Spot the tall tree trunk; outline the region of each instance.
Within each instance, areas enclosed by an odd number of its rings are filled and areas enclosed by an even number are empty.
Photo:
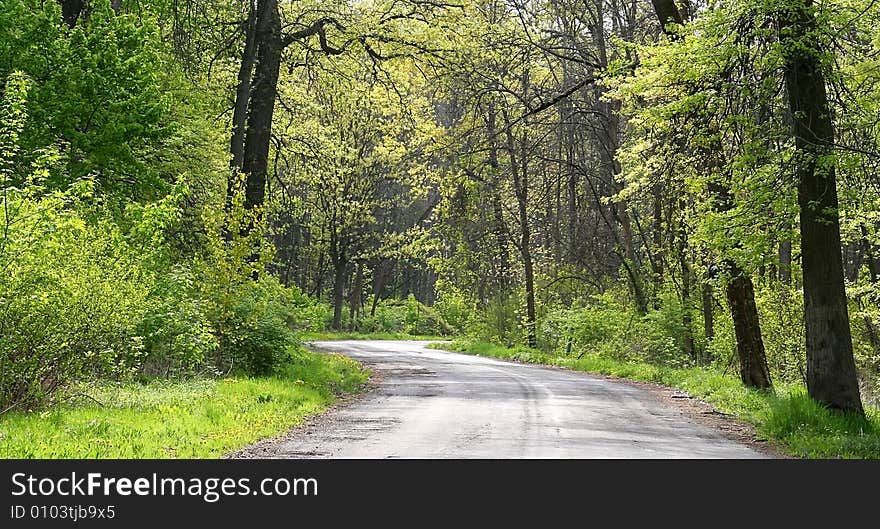
[[[792,244],[790,239],[786,239],[779,244],[778,253],[779,268],[778,273],[779,280],[786,285],[791,285],[791,274],[792,252]]]
[[[687,259],[687,235],[683,226],[679,229],[679,263],[681,270],[681,282],[682,324],[685,332],[684,341],[684,349],[686,354],[696,361],[696,351],[693,336],[693,326],[690,303],[691,293],[691,285],[692,271]]]
[[[334,310],[332,325],[333,330],[341,330],[341,322],[344,303],[344,290],[346,278],[346,273],[347,263],[340,262],[334,266],[333,306]]]
[[[708,345],[714,338],[714,317],[713,296],[712,287],[707,278],[704,278],[701,284],[701,304],[704,328],[704,333],[706,341],[706,348],[703,352],[701,360],[704,364],[708,359]]]
[[[652,242],[653,247],[650,251],[655,255],[652,260],[653,266],[654,298],[655,308],[659,308],[659,296],[662,290],[664,278],[663,260],[663,215],[662,200],[663,188],[662,184],[658,183],[653,186],[653,213]]]
[[[258,0],[256,24],[257,58],[251,90],[243,160],[243,171],[246,175],[245,206],[249,209],[259,208],[263,205],[268,171],[268,158],[271,140],[272,124],[282,50],[281,29],[277,0]]]
[[[374,318],[378,304],[381,299],[386,287],[389,278],[392,274],[395,267],[395,262],[390,261],[390,264],[384,261],[380,261],[373,271],[373,296],[370,311],[370,316]]]
[[[230,154],[230,171],[227,178],[227,185],[225,199],[225,210],[228,222],[228,216],[232,210],[235,194],[241,191],[242,184],[240,180],[241,174],[245,172],[244,163],[245,142],[252,75],[256,56],[256,31],[257,11],[255,3],[251,0],[247,20],[244,25],[245,41],[239,66],[231,127]],[[224,226],[224,236],[227,241],[231,240],[233,234],[228,230],[228,226]]]
[[[754,288],[751,280],[740,267],[731,261],[726,263],[730,277],[726,286],[726,294],[733,318],[742,381],[747,386],[763,389],[768,389],[772,387],[754,296]]]
[[[600,169],[613,194],[619,193],[623,187],[619,181],[620,167],[617,158],[620,126],[619,103],[604,100],[605,89],[597,86],[596,101],[596,109],[599,121],[598,147],[599,153]],[[640,263],[636,254],[631,221],[626,203],[621,201],[615,201],[611,206],[611,212],[620,231],[619,240],[623,250],[624,264],[635,300],[637,309],[640,314],[646,314],[648,309],[648,299],[643,282]],[[590,28],[597,51],[599,66],[604,67],[608,65],[606,40],[604,29],[604,3],[600,0],[594,2],[597,15],[597,23]]]
[[[663,31],[663,32],[668,34],[668,25],[672,23],[683,24],[683,18],[679,10],[673,0],[651,0],[654,10]]]
[[[232,177],[237,179],[239,173],[243,171],[246,125],[248,114],[248,107],[253,69],[256,58],[256,28],[257,10],[253,0],[251,0],[248,18],[244,26],[245,42],[243,49],[237,77],[236,93],[233,111],[230,150],[231,158],[230,165]],[[234,189],[235,182],[230,182],[229,189]]]
[[[854,359],[844,280],[833,147],[835,135],[816,38],[816,23],[812,0],[791,3],[780,14],[780,40],[786,50],[784,74],[793,126],[797,164],[798,200],[800,208],[801,244],[806,338],[808,394],[814,399],[832,408],[864,415]]]
[[[350,329],[355,331],[357,321],[362,304],[363,276],[363,268],[364,266],[362,262],[358,262],[355,270],[355,274],[349,299],[350,315]]]
[[[528,212],[529,204],[529,177],[526,156],[519,156],[525,154],[527,137],[527,122],[524,127],[523,138],[521,144],[522,152],[518,154],[510,120],[505,110],[504,115],[506,125],[507,147],[517,204],[517,208],[520,231],[520,237],[518,247],[523,261],[525,278],[526,300],[526,322],[527,342],[528,346],[533,348],[537,347],[536,328],[536,304],[534,290],[534,269],[531,251],[531,235]],[[526,86],[526,80],[522,85]],[[518,157],[524,158],[518,161]]]
[[[502,298],[506,297],[509,285],[510,259],[506,229],[504,221],[500,187],[501,177],[499,170],[498,148],[496,134],[496,118],[497,114],[494,101],[489,101],[487,111],[487,128],[486,132],[490,142],[489,147],[488,165],[491,171],[491,193],[493,232],[497,249],[498,266],[496,272],[496,282],[499,288],[499,294]]]
[[[62,9],[62,18],[69,28],[73,28],[76,24],[79,17],[85,5],[85,0],[59,0],[59,3]]]

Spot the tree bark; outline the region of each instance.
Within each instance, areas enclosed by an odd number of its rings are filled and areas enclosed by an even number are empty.
[[[498,148],[496,136],[496,110],[494,101],[489,101],[487,111],[487,128],[486,132],[490,142],[489,147],[488,164],[491,171],[491,193],[493,232],[497,249],[498,266],[496,272],[496,282],[499,288],[499,295],[505,298],[509,286],[510,258],[506,230],[503,214],[503,207],[501,199]]]
[[[672,23],[682,24],[684,20],[679,10],[673,0],[651,0],[654,10],[663,31],[663,32],[668,34],[668,25]]]
[[[691,311],[691,281],[692,275],[691,268],[687,259],[687,235],[683,227],[679,231],[679,263],[681,270],[681,282],[682,324],[685,332],[684,341],[684,349],[686,354],[696,361],[696,351],[693,336],[693,325]]]
[[[714,315],[712,287],[708,280],[704,280],[701,285],[701,304],[704,328],[704,332],[707,348],[709,343],[714,339]],[[708,358],[708,350],[704,350],[701,359],[704,363]]]
[[[243,172],[245,136],[251,80],[256,56],[256,27],[257,9],[252,0],[248,18],[244,27],[245,41],[237,78],[236,93],[233,111],[232,124],[232,132],[230,146],[232,177],[237,179],[239,173]],[[230,189],[234,189],[235,184],[231,182]]]
[[[62,18],[69,28],[73,28],[76,24],[81,13],[85,5],[85,0],[59,0],[59,3],[62,9]]]
[[[622,186],[619,181],[620,167],[617,158],[620,128],[619,103],[605,101],[603,97],[605,89],[597,86],[596,109],[599,121],[598,145],[600,166],[600,171],[610,187],[612,194],[620,193]],[[643,316],[648,310],[648,299],[643,281],[640,263],[636,254],[631,222],[626,202],[616,200],[611,206],[611,212],[620,230],[619,241],[623,249],[624,265],[628,276],[638,312]],[[606,67],[608,63],[604,25],[604,3],[596,0],[597,23],[590,28],[596,48],[599,67]]]
[[[529,177],[526,156],[519,156],[523,159],[518,161],[517,150],[509,117],[505,111],[507,146],[517,205],[517,210],[520,229],[520,238],[518,247],[523,261],[525,278],[526,300],[526,319],[525,324],[527,335],[527,345],[532,348],[537,347],[536,326],[536,304],[534,290],[534,269],[531,251],[531,235],[528,212],[529,204]],[[522,142],[523,154],[525,154],[526,132],[523,132],[524,136]],[[523,85],[527,86],[527,82],[524,77]]]
[[[250,100],[243,158],[243,171],[246,175],[245,206],[249,210],[263,205],[268,171],[268,157],[271,139],[271,131],[282,50],[281,25],[278,10],[277,0],[258,0],[256,22],[257,60],[254,72],[254,77],[250,92]]]
[[[833,147],[835,134],[817,43],[812,40],[817,29],[812,0],[794,3],[780,13],[780,40],[786,50],[784,75],[793,127],[797,164],[796,171],[800,212],[801,244],[806,338],[808,394],[814,399],[832,408],[864,415],[854,360],[844,280]]]
[[[780,281],[786,285],[791,285],[791,273],[792,251],[791,239],[786,239],[780,243],[778,250],[778,257],[779,263],[778,276]]]
[[[726,295],[733,318],[740,368],[741,380],[747,386],[763,389],[770,389],[772,385],[766,358],[754,296],[754,288],[751,280],[740,267],[729,260],[726,264],[730,277],[726,286]]]
[[[358,262],[356,266],[354,279],[349,297],[350,317],[350,328],[352,331],[356,329],[356,325],[362,304],[363,276],[363,263]]]
[[[341,330],[342,313],[345,302],[344,291],[349,260],[348,245],[346,240],[340,240],[340,236],[337,232],[338,228],[335,224],[331,224],[329,228],[330,238],[328,252],[333,272],[333,285],[332,298],[334,313],[331,326],[335,330]]]
[[[346,277],[346,263],[341,263],[335,266],[334,271],[333,302],[334,313],[333,317],[332,326],[333,330],[341,330],[341,326],[342,311],[344,304],[344,289]]]

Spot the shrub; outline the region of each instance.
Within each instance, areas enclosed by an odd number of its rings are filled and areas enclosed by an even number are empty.
[[[150,304],[143,317],[137,324],[137,332],[144,339],[145,356],[139,372],[147,377],[165,377],[189,375],[203,368],[209,356],[219,345],[204,311],[204,302],[197,298],[191,271],[177,265],[166,275],[159,278],[154,288]]]
[[[473,317],[475,310],[462,293],[456,290],[447,289],[438,293],[439,299],[434,303],[433,307],[444,321],[448,323],[455,333],[463,333]]]
[[[411,294],[406,300],[398,300],[394,299],[382,300],[376,306],[375,314],[361,317],[356,324],[356,329],[361,332],[370,333],[399,333],[417,335],[447,335],[452,334],[454,330],[433,307],[429,307],[421,303]]]
[[[209,230],[203,254],[196,261],[194,266],[199,297],[218,343],[211,360],[211,366],[218,374],[233,373],[264,375],[276,371],[289,357],[289,348],[297,343],[292,328],[296,323],[296,307],[306,305],[298,290],[283,287],[275,277],[265,273],[265,265],[272,259],[272,250],[264,237],[264,223],[243,207],[243,195],[238,193],[228,216],[220,207],[206,209],[204,223]]]
[[[69,197],[56,192],[41,198],[34,195],[38,189],[35,185],[22,192],[7,188],[0,223],[7,225],[0,252],[0,266],[4,271],[0,284],[0,366],[0,410],[10,406],[29,408],[38,406],[50,399],[53,393],[79,376],[125,376],[138,367],[144,356],[144,343],[132,324],[141,319],[149,292],[149,279],[140,266],[139,258],[126,243],[122,235],[112,222],[87,223],[74,211],[64,206]]]

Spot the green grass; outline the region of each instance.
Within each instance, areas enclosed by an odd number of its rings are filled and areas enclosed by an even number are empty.
[[[253,378],[199,379],[183,381],[157,381],[146,384],[130,383],[100,383],[81,390],[90,398],[79,398],[47,411],[30,413],[10,413],[0,416],[0,458],[210,458],[217,457],[263,438],[279,434],[307,417],[324,411],[340,394],[358,390],[370,375],[354,361],[340,355],[326,355],[302,351],[280,374],[271,377]]]
[[[348,332],[331,332],[312,332],[302,334],[300,338],[304,341],[354,340],[444,340],[449,338],[433,335],[414,335],[403,333],[370,333]]]
[[[558,366],[580,371],[610,375],[624,378],[658,383],[687,391],[690,395],[710,403],[717,409],[754,425],[759,436],[768,440],[783,452],[791,456],[809,458],[880,458],[880,410],[872,407],[867,410],[868,420],[830,411],[808,397],[803,386],[777,384],[774,394],[745,388],[736,377],[710,368],[674,369],[643,363],[618,361],[594,355],[572,356],[554,355],[523,347],[509,348],[483,342],[457,340],[431,344],[435,348],[531,363]]]

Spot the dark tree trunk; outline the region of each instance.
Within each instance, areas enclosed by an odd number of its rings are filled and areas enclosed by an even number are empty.
[[[759,324],[758,313],[754,298],[754,288],[751,280],[738,265],[732,262],[726,262],[730,276],[726,289],[726,295],[732,313],[740,366],[741,381],[747,386],[769,390],[772,386]]]
[[[751,279],[738,264],[728,259],[722,263],[729,275],[728,281],[725,287],[735,331],[742,381],[745,386],[767,389],[771,388],[771,383],[754,294],[754,287]],[[727,185],[712,181],[709,185],[709,191],[715,203],[714,207],[719,211],[729,211],[733,205],[733,199]]]
[[[834,409],[864,414],[855,366],[844,281],[839,224],[835,168],[831,160],[835,133],[822,70],[818,56],[818,44],[815,40],[816,20],[812,10],[812,0],[806,0],[802,3],[796,2],[780,13],[780,40],[787,51],[784,74],[793,126],[797,164],[798,200],[800,208],[801,243],[806,339],[808,393],[814,399]]]
[[[754,290],[752,282],[735,263],[729,261],[724,264],[730,274],[729,282],[726,286],[726,293],[731,309],[731,315],[734,323],[742,382],[746,385],[761,388],[770,388],[771,384],[759,322],[759,317],[754,298]],[[677,37],[668,31],[668,23],[679,23],[683,20],[673,0],[651,0],[664,32],[673,39]],[[729,187],[716,183],[710,183],[709,192],[717,203],[716,207],[722,210],[732,207]],[[719,153],[724,151],[716,149]]]
[[[324,271],[326,256],[326,254],[322,249],[319,253],[316,270],[315,281],[314,297],[321,299],[324,292]]]
[[[516,199],[520,234],[518,249],[523,260],[525,279],[526,299],[526,319],[527,345],[533,348],[537,347],[536,326],[536,306],[534,290],[534,276],[533,261],[531,251],[531,235],[528,212],[529,204],[529,177],[527,163],[527,157],[518,155],[509,117],[504,111],[505,121],[507,125],[505,128],[507,139],[508,154]],[[526,154],[526,132],[522,132],[524,136],[521,143],[522,155]],[[522,85],[527,86],[527,82],[525,79]],[[518,156],[523,159],[518,161]]]
[[[243,29],[245,34],[245,40],[238,72],[236,90],[231,127],[230,156],[230,171],[228,176],[225,200],[225,211],[228,216],[232,210],[234,198],[237,193],[241,192],[242,185],[241,174],[245,172],[244,163],[245,139],[247,128],[248,112],[252,74],[256,56],[256,32],[257,10],[253,0],[251,0],[248,18]],[[232,235],[224,225],[224,238],[231,241]]]
[[[251,80],[256,56],[256,26],[257,10],[252,0],[249,15],[244,27],[245,41],[237,78],[236,93],[233,111],[232,124],[232,131],[230,147],[232,177],[237,179],[239,173],[243,172],[245,136]],[[235,182],[231,182],[230,189],[234,189]]]
[[[536,306],[534,282],[533,260],[530,251],[527,250],[523,252],[527,309],[526,320],[528,346],[532,348],[537,348],[536,325]],[[522,234],[521,243],[526,249],[530,243],[528,229],[524,229]]]
[[[778,251],[779,268],[778,272],[779,280],[786,285],[791,285],[791,273],[792,251],[791,239],[786,239],[780,243]]]
[[[682,227],[679,234],[679,263],[681,270],[681,282],[682,324],[685,332],[684,341],[684,350],[687,355],[696,361],[696,351],[693,336],[691,308],[691,281],[692,275],[691,268],[687,259],[687,235]]]
[[[73,28],[76,24],[78,19],[84,8],[85,2],[84,0],[59,0],[59,3],[62,9],[62,18],[69,28]]]
[[[701,285],[701,304],[704,328],[704,333],[707,345],[714,339],[714,317],[713,296],[712,287],[708,280],[704,280]],[[705,350],[702,360],[707,360],[707,355]]]
[[[384,293],[388,280],[392,274],[395,267],[395,262],[380,261],[380,262],[373,271],[373,297],[371,305],[370,314],[371,317],[375,316],[376,311],[378,304]]]
[[[651,0],[654,10],[664,32],[667,33],[668,25],[672,23],[683,24],[683,18],[679,10],[676,6],[673,0]]]
[[[597,133],[600,168],[603,178],[608,184],[613,194],[619,193],[623,187],[619,181],[620,167],[617,158],[620,128],[619,103],[604,100],[605,89],[597,86],[596,103],[596,112],[599,120],[598,135]],[[636,254],[631,220],[626,202],[616,201],[611,204],[611,212],[619,229],[619,242],[622,247],[625,267],[639,314],[646,315],[648,308],[648,299],[643,282],[640,263]],[[604,24],[604,2],[595,0],[594,5],[596,9],[598,23],[590,27],[598,58],[598,64],[605,68],[608,64]]]
[[[654,299],[655,308],[659,308],[659,295],[662,290],[664,278],[663,261],[663,213],[662,203],[663,185],[658,183],[654,185],[653,192],[653,226],[652,230],[653,240],[653,247],[651,251],[655,255],[652,261],[653,265]]]
[[[359,316],[362,304],[363,276],[363,264],[359,262],[356,267],[355,274],[349,298],[350,314],[350,329],[355,331],[357,321]]]
[[[243,171],[246,175],[245,205],[249,210],[263,206],[268,172],[268,158],[271,139],[272,123],[282,50],[281,25],[278,10],[277,0],[258,0],[256,24],[257,58],[251,90],[243,160]]]
[[[346,278],[346,265],[341,263],[335,266],[334,271],[333,302],[334,313],[333,317],[332,326],[333,330],[341,330],[341,322],[344,303],[344,290]]]

